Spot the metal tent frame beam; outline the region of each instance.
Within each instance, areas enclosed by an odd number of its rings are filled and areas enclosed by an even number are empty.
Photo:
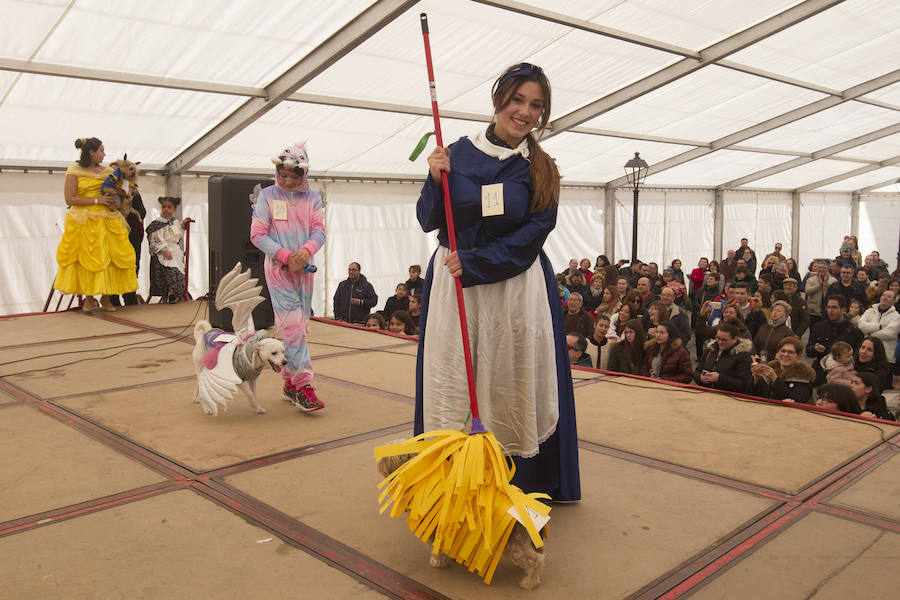
[[[80,67],[51,63],[4,58],[0,58],[0,70],[46,76],[52,76],[113,83],[136,85],[149,87],[202,92],[251,97],[265,97],[266,92],[265,88],[216,83],[204,81],[148,75],[137,73]]]
[[[651,166],[647,176],[652,175],[722,149],[730,149],[735,144],[836,106],[860,96],[893,84],[900,80],[900,69],[899,69],[845,90],[842,94],[842,98],[828,97],[787,112],[714,141],[708,148],[697,148],[672,157]],[[627,181],[624,176],[607,183],[618,187]],[[870,170],[881,167],[869,164]]]
[[[895,165],[900,163],[900,156],[895,156],[876,165],[871,165],[858,168],[848,172],[833,176],[796,188],[796,191],[800,193],[808,192],[827,185],[880,169],[886,167]],[[853,193],[858,195],[858,192]]]
[[[893,184],[900,184],[900,178],[896,177],[889,179],[854,191],[854,193],[861,194],[867,194],[873,191],[886,186]],[[890,192],[881,192],[884,193],[892,193]]]
[[[480,3],[535,18],[615,39],[699,61],[703,59],[702,51],[698,52],[689,48],[667,43],[616,29],[599,25],[590,21],[572,18],[563,14],[510,0],[472,0]],[[832,96],[839,96],[840,92],[834,89],[727,60],[719,60],[714,63],[721,67]],[[859,98],[857,101],[892,110],[900,110],[900,106],[867,98]]]
[[[734,53],[807,19],[844,1],[842,0],[806,0],[806,1],[710,46],[700,51],[700,59],[685,58],[644,78],[557,119],[551,123],[552,130],[550,136],[579,125],[614,108],[637,98],[706,66],[713,64]]]
[[[375,34],[419,0],[378,0],[326,40],[265,88],[265,96],[261,98],[252,98],[231,114],[212,127],[209,131],[167,163],[167,168],[172,174],[184,172],[258,119],[341,58]]]
[[[720,185],[721,189],[729,189],[779,173],[813,161],[829,157],[838,153],[900,132],[900,123],[892,125],[823,149],[813,152],[811,156],[798,158],[756,172]]]
[[[874,132],[813,153],[795,152],[737,145],[734,135],[708,142],[584,127],[571,124],[584,121],[710,64],[828,95],[839,102],[850,100],[900,112],[900,106],[867,98],[860,94],[848,99],[847,92],[784,76],[724,59],[729,55],[836,5],[844,0],[807,0],[700,51],[646,37],[510,0],[473,0],[482,4],[682,57],[680,61],[631,85],[606,96],[551,123],[547,138],[562,132],[569,132],[690,146],[691,150],[651,167],[650,173],[655,173],[721,149],[789,156],[792,160],[723,184],[721,188],[732,188],[825,157],[865,165],[844,175],[841,179],[882,168],[888,162],[828,155],[864,143],[866,138],[877,139]],[[432,114],[427,107],[379,102],[297,92],[303,85],[415,4],[415,0],[379,0],[267,87],[244,86],[88,68],[24,60],[0,58],[0,70],[22,73],[237,96],[249,99],[242,107],[216,124],[202,137],[165,165],[154,166],[148,170],[176,175],[189,170],[200,160],[282,101],[288,101],[425,116]],[[0,168],[54,169],[56,165],[48,161],[4,161]],[[448,118],[486,122],[492,117],[486,114],[443,110],[442,115]],[[892,179],[857,191],[865,192],[894,183]],[[608,183],[620,186],[623,177]],[[382,178],[393,179],[393,175],[381,174]],[[815,182],[807,185],[828,185]]]
[[[251,98],[266,98],[265,88],[213,83],[201,81],[86,68],[49,63],[0,58],[0,70],[46,76],[62,77],[148,87],[221,94]],[[284,101],[415,115],[431,117],[431,109],[420,106],[332,96],[297,91],[288,97]],[[580,126],[569,129],[568,132],[625,139],[673,144],[695,147],[712,147],[710,142]],[[490,122],[491,114],[441,109],[441,115],[446,118],[483,122]],[[810,158],[812,153],[745,146],[732,146],[732,150],[754,153],[777,154],[788,156]],[[865,164],[877,164],[877,161],[848,157],[835,157],[832,159]],[[839,96],[841,92],[835,92],[834,96]],[[885,102],[880,104],[890,108]]]
[[[691,49],[649,38],[614,28],[604,26],[585,20],[573,18],[563,14],[512,0],[472,0],[475,2],[538,19],[562,25],[568,27],[643,46],[649,48],[701,61],[701,53]]]

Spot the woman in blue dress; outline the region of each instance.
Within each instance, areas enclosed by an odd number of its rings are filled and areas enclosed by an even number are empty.
[[[459,277],[463,286],[481,421],[487,430],[493,432],[517,467],[512,483],[527,492],[545,492],[555,501],[573,501],[581,499],[573,389],[565,335],[554,272],[541,246],[556,224],[560,177],[553,159],[538,145],[533,130],[540,134],[550,118],[550,84],[540,68],[524,62],[508,69],[494,84],[492,94],[495,115],[489,127],[472,138],[462,137],[448,148],[437,148],[429,157],[429,175],[417,204],[417,215],[424,232],[438,230],[439,246],[429,262],[423,293],[417,366],[415,434],[442,429],[462,429],[467,420],[469,405],[454,279]],[[458,251],[450,254],[439,172],[448,172]]]

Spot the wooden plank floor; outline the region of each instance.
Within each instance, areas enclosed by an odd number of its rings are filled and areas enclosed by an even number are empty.
[[[690,598],[885,598],[900,590],[900,490],[899,429],[893,425],[582,369],[575,370],[583,501],[553,506],[543,583],[527,595],[517,587],[518,569],[503,561],[490,587],[458,565],[440,571],[427,566],[428,547],[413,537],[403,522],[378,515],[373,447],[411,434],[415,357],[415,341],[319,320],[311,324],[310,349],[325,410],[305,415],[281,400],[279,377],[264,372],[258,385],[266,415],[255,415],[240,396],[218,417],[205,416],[191,400],[194,385],[191,359],[193,323],[207,314],[203,301],[173,305],[143,305],[108,314],[61,313],[0,318],[0,598],[332,598]]]

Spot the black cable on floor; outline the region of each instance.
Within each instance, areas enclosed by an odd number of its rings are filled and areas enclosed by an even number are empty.
[[[189,324],[176,334],[163,336],[162,340],[169,340],[158,344],[145,346],[139,345],[156,342],[158,340],[149,340],[90,350],[78,350],[40,355],[0,363],[0,366],[49,357],[88,352],[103,352],[120,348],[124,349],[108,356],[90,357],[80,359],[66,363],[0,375],[0,377],[7,377],[29,373],[49,370],[73,365],[82,362],[112,358],[130,350],[139,349],[153,349],[179,341],[187,330],[193,326],[194,321],[204,307],[208,307],[208,301],[201,300]],[[207,316],[205,311],[203,317]]]

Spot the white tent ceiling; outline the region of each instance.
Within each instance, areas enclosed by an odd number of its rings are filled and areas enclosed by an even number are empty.
[[[104,140],[110,158],[125,152],[151,169],[166,173],[268,171],[269,158],[283,143],[308,140],[314,175],[338,178],[413,178],[423,174],[423,162],[411,163],[406,158],[420,136],[432,128],[418,13],[428,12],[445,139],[451,140],[478,129],[490,116],[489,90],[495,78],[507,65],[524,60],[542,65],[554,86],[551,128],[544,141],[569,183],[621,186],[624,163],[637,151],[652,165],[647,184],[662,186],[819,191],[895,191],[900,172],[900,3],[896,0],[595,0],[421,0],[270,0],[206,2],[202,0],[0,0],[0,169],[59,168],[74,160],[73,139],[91,134]]]

